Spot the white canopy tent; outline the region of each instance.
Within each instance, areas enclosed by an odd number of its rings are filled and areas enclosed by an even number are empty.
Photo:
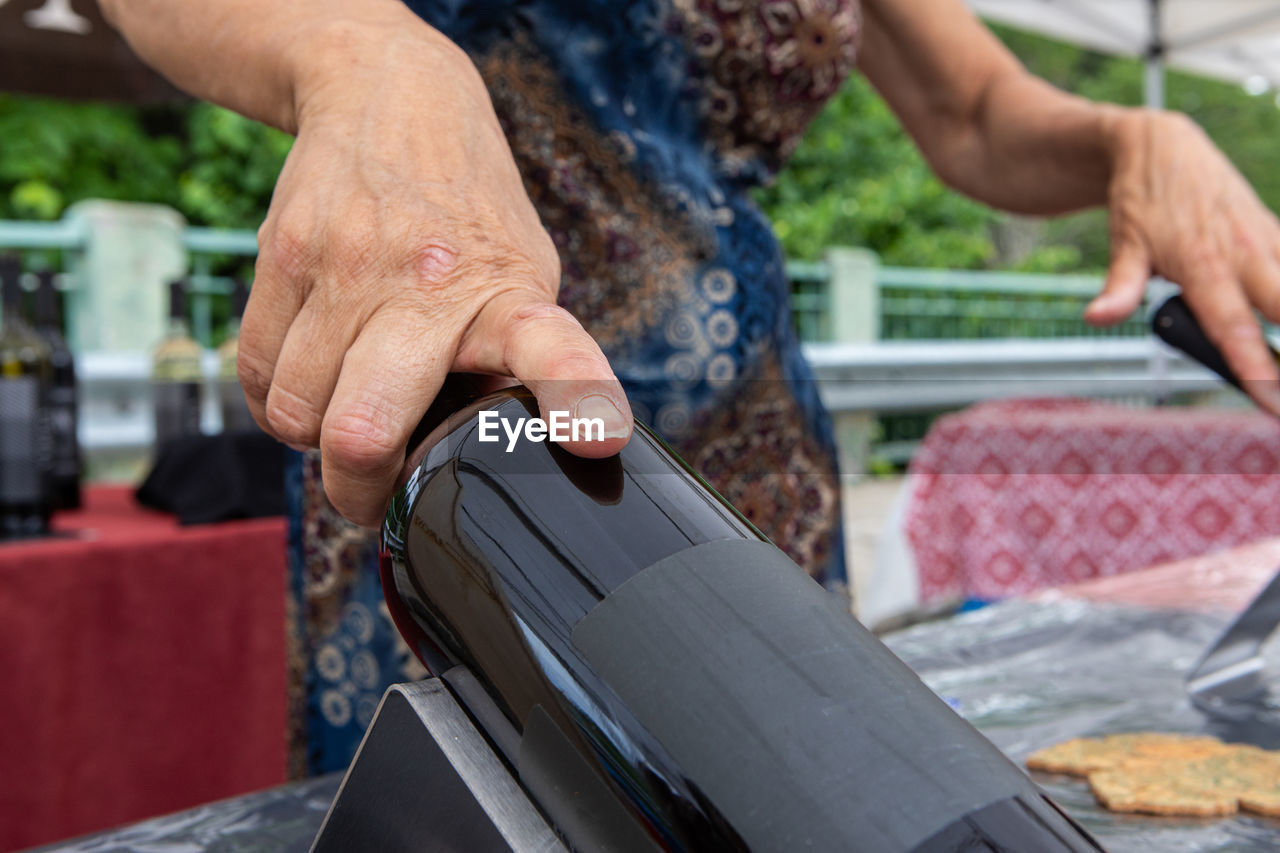
[[[1146,103],[1151,106],[1164,105],[1164,69],[1168,67],[1244,83],[1262,90],[1264,86],[1280,90],[1280,0],[968,0],[972,8],[983,18],[1106,52],[1143,57],[1147,62]]]

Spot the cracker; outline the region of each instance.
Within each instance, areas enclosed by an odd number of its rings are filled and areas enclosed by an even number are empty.
[[[1096,798],[1108,810],[1162,815],[1225,816],[1242,809],[1259,814],[1280,816],[1280,753],[1240,744],[1225,744],[1211,737],[1143,733],[1091,739],[1077,739],[1037,752],[1027,762],[1030,768],[1086,776]]]
[[[1240,806],[1243,810],[1273,817],[1280,817],[1280,791],[1250,791],[1241,795],[1239,799]]]
[[[1077,738],[1033,753],[1027,760],[1028,769],[1082,776],[1092,771],[1104,769],[1137,757],[1161,757],[1168,756],[1191,757],[1211,754],[1223,748],[1222,742],[1213,737],[1154,733],[1132,733],[1106,736],[1102,738]]]
[[[1123,767],[1097,771],[1088,775],[1089,783],[1095,796],[1102,805],[1111,811],[1155,814],[1159,815],[1222,816],[1233,814],[1238,810],[1238,794],[1233,792],[1220,792],[1188,780],[1170,779],[1161,775],[1145,778],[1133,775],[1134,764]]]

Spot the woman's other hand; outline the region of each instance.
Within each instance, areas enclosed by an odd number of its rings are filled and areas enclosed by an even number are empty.
[[[1177,283],[1208,334],[1259,406],[1280,416],[1280,376],[1253,313],[1254,307],[1271,321],[1280,321],[1280,224],[1226,158],[1191,120],[1179,114],[1144,110],[1116,110],[1109,126],[1114,154],[1109,193],[1112,261],[1102,293],[1090,303],[1085,315],[1089,322],[1105,326],[1125,319],[1140,305],[1150,275],[1159,274]]]
[[[860,65],[900,118],[938,174],[951,186],[994,207],[1034,216],[1055,215],[1107,203],[1111,214],[1112,260],[1104,291],[1087,307],[1086,320],[1098,324],[1118,323],[1139,307],[1149,276],[1159,274],[1182,286],[1188,304],[1257,403],[1280,416],[1280,383],[1251,307],[1280,322],[1280,230],[1277,221],[1207,136],[1184,115],[1094,103],[1065,93],[1032,76],[960,0],[865,0]]]

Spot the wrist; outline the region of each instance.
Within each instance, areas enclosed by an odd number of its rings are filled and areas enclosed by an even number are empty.
[[[440,33],[425,23],[398,0],[385,4],[379,4],[375,14],[363,14],[359,19],[339,18],[315,22],[301,29],[289,41],[284,52],[291,97],[285,107],[286,129],[295,134],[314,115],[345,109],[358,109],[368,96],[371,81],[386,75],[413,75],[413,69],[404,67],[427,63],[437,66],[464,68],[474,74],[474,69],[465,53]]]
[[[1158,109],[1121,107],[1110,105],[1099,105],[1102,111],[1101,122],[1104,144],[1109,156],[1113,174],[1132,164],[1148,150],[1153,140],[1166,136],[1188,133],[1195,135],[1203,135],[1203,130],[1191,119],[1183,113]]]

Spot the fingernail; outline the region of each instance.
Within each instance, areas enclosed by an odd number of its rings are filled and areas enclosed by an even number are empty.
[[[1087,305],[1086,310],[1090,312],[1104,310],[1115,307],[1118,301],[1117,297],[1110,294],[1098,296]]]
[[[603,439],[626,438],[630,433],[630,426],[624,415],[611,399],[603,395],[593,394],[581,398],[574,407],[574,417],[582,419],[593,419],[598,418],[603,421]]]

